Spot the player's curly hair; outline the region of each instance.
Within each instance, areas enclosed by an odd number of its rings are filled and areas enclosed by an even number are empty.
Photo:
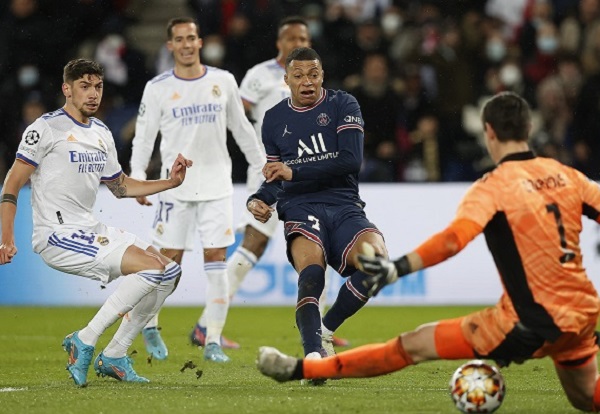
[[[487,101],[482,110],[481,117],[483,124],[488,123],[493,129],[499,141],[503,142],[510,141],[528,141],[531,122],[531,114],[529,105],[525,99],[513,92],[502,92],[497,94]]]
[[[318,53],[314,49],[306,47],[300,47],[302,48],[297,48],[292,51],[288,56],[285,63],[287,68],[290,63],[294,60],[302,61],[315,60],[322,62],[322,60]]]
[[[63,72],[63,80],[66,84],[82,78],[86,75],[93,75],[97,76],[103,80],[104,74],[104,70],[102,66],[97,62],[89,59],[78,58],[70,61],[65,65]]]

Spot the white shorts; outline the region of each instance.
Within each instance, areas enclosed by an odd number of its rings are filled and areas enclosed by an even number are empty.
[[[39,253],[47,265],[57,270],[101,281],[104,285],[108,283],[122,275],[121,264],[124,253],[129,246],[135,245],[146,251],[151,244],[143,241],[133,234],[113,227],[109,227],[104,224],[100,224],[91,230],[75,230],[60,232],[55,232],[49,237],[47,246]]]
[[[228,197],[220,199],[207,201],[180,201],[163,192],[158,194],[158,202],[153,227],[153,243],[161,248],[185,250],[192,250],[196,231],[199,235],[203,248],[220,248],[227,247],[233,244],[235,240],[233,229],[232,198]]]
[[[277,212],[273,211],[270,219],[266,223],[262,223],[255,219],[253,215],[249,212],[247,208],[245,208],[241,216],[237,231],[242,231],[243,232],[246,226],[249,225],[257,230],[261,233],[269,238],[271,238],[275,232],[278,226],[279,222],[279,218]]]

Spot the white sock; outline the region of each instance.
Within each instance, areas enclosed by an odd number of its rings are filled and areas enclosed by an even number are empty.
[[[326,268],[324,280],[325,281],[323,290],[319,299],[319,308],[321,316],[322,317],[325,315],[326,311],[327,293],[329,289],[331,278],[332,271],[330,267],[329,266]]]
[[[174,291],[176,282],[181,273],[181,269],[177,263],[171,262],[166,266],[163,279],[157,287],[143,298],[139,302],[128,314],[122,321],[117,331],[112,339],[103,351],[104,355],[111,358],[119,358],[127,355],[127,351],[139,333],[156,314],[168,296]]]
[[[162,272],[157,270],[147,270],[140,274],[132,274],[124,277],[115,291],[109,297],[85,328],[79,331],[78,335],[84,344],[95,346],[100,336],[105,330],[116,322],[120,318],[126,315],[140,300],[154,289],[156,285],[156,281],[155,276],[160,275],[162,276]]]
[[[226,319],[229,306],[227,269],[226,262],[207,262],[204,267],[207,277],[206,306],[204,311],[206,322],[207,334],[206,343],[216,343],[220,345],[220,339]],[[202,325],[202,316],[198,321]]]
[[[229,300],[231,300],[238,290],[248,272],[256,265],[257,259],[255,254],[241,246],[239,246],[229,259],[227,262],[227,271],[229,286],[228,290],[229,294]],[[207,326],[206,308],[205,308],[199,320],[199,325],[203,327]]]
[[[247,274],[257,263],[257,258],[255,254],[241,246],[239,246],[232,255],[227,262],[227,270],[229,282],[229,298],[231,299],[235,295]]]
[[[321,322],[321,326],[322,334],[323,337],[332,337],[334,333],[334,332],[329,329]]]
[[[158,325],[158,313],[156,313],[145,326],[144,329],[151,328],[156,328]]]

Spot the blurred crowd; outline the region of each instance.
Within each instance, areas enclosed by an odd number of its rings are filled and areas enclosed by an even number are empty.
[[[239,83],[250,66],[274,57],[277,22],[286,15],[301,15],[307,20],[314,48],[322,55],[326,88],[347,90],[359,100],[365,123],[365,158],[361,174],[361,181],[396,182],[472,181],[493,167],[483,145],[479,108],[486,98],[505,89],[520,93],[531,103],[534,115],[531,143],[538,155],[556,158],[600,181],[600,0],[288,0],[186,0],[190,13],[199,20],[203,41],[202,62],[231,71]],[[132,0],[11,0],[0,4],[0,125],[4,137],[0,141],[0,179],[12,162],[23,128],[44,112],[55,109],[63,104],[60,88],[62,68],[66,61],[85,52],[104,64],[106,89],[100,117],[110,126],[118,146],[122,165],[127,168],[137,107],[146,81],[171,66],[171,57],[164,46],[154,57],[144,55],[126,30],[140,18],[128,10]],[[242,181],[246,165],[239,151],[232,147],[235,181]]]

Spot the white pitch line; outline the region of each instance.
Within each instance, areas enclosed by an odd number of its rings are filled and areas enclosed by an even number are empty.
[[[26,388],[21,388],[8,387],[4,388],[0,388],[0,392],[10,392],[25,391],[28,389]]]

